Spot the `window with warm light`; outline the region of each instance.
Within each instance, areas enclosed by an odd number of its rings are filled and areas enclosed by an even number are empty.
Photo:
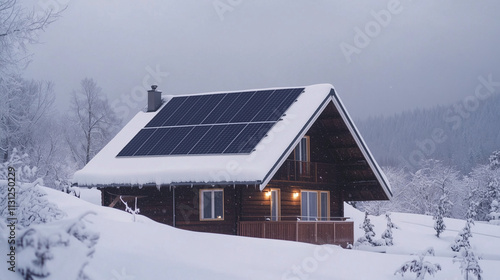
[[[215,189],[211,190],[200,190],[200,220],[223,220],[224,218],[223,214],[224,210],[223,189]]]

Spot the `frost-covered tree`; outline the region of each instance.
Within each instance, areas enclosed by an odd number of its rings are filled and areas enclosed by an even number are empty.
[[[493,170],[500,169],[500,150],[497,150],[492,153],[489,158],[490,168]]]
[[[446,194],[443,194],[440,198],[437,207],[436,212],[433,218],[435,220],[434,227],[435,231],[436,229],[436,236],[440,238],[440,234],[446,229],[446,226],[444,222],[444,216],[447,214],[448,210],[452,203],[449,200]]]
[[[132,214],[133,216],[133,220],[135,223],[136,219],[136,215],[140,213],[140,209],[138,208],[137,207],[137,197],[135,197],[135,208],[133,209],[128,206],[128,203],[123,200],[122,196],[119,197],[121,201],[124,205],[125,207],[125,211]]]
[[[460,268],[465,280],[468,280],[471,273],[475,279],[479,280],[483,279],[481,273],[483,272],[479,264],[478,259],[470,246],[464,247],[460,250],[460,256],[454,256],[454,262],[460,262]]]
[[[56,20],[60,15],[61,11],[56,11],[52,9],[37,12],[27,9],[26,6],[19,4],[17,0],[0,0],[0,77],[4,77],[8,74],[16,72],[20,69],[24,68],[31,58],[28,54],[28,45],[38,42],[39,33]]]
[[[414,259],[411,261],[405,262],[401,267],[397,269],[394,275],[399,274],[403,277],[406,272],[411,272],[416,274],[416,279],[419,280],[425,279],[424,278],[427,273],[433,276],[441,269],[440,265],[436,263],[432,263],[424,260],[425,256],[430,255],[434,256],[434,248],[429,248],[420,254],[419,253],[418,259]]]
[[[455,243],[451,246],[451,249],[456,252],[458,252],[464,248],[470,248],[470,245],[469,238],[472,237],[471,228],[473,224],[474,226],[474,221],[471,219],[467,219],[466,223],[463,229],[460,231],[455,239]]]
[[[17,151],[18,155],[23,155],[23,164],[32,168],[36,168],[35,177],[31,181],[37,178],[43,178],[48,185],[56,187],[61,182],[69,180],[76,167],[69,158],[62,131],[62,124],[58,112],[54,110],[54,103],[55,97],[52,82],[29,81],[16,77],[7,88],[2,88],[4,84],[0,83],[0,131],[0,162],[5,162],[11,159],[13,151]]]
[[[39,179],[32,183],[17,183],[15,200],[17,205],[15,212],[17,219],[17,224],[19,228],[25,228],[34,224],[46,223],[63,218],[66,214],[54,204],[49,202],[46,198],[46,193],[38,186],[41,185],[41,180]],[[3,221],[7,222],[7,219],[10,215],[8,204],[7,185],[7,181],[0,181],[0,215]]]
[[[80,88],[73,92],[72,107],[72,114],[69,119],[76,125],[66,127],[69,129],[66,133],[66,139],[71,151],[74,160],[82,167],[108,142],[115,133],[120,123],[120,121],[116,115],[106,97],[93,79],[86,78],[81,81]]]
[[[469,204],[466,214],[466,219],[469,220],[469,219],[473,221],[476,219],[477,215],[477,213],[478,203],[473,200],[473,194],[470,194],[469,197],[468,202],[469,200],[468,206]]]
[[[488,214],[489,222],[491,223],[500,225],[500,204],[498,200],[496,199],[495,199],[491,202],[490,207],[490,213]]]
[[[3,155],[3,162],[9,159],[9,154],[15,148],[24,153],[34,154],[41,141],[39,135],[46,135],[46,128],[44,124],[50,122],[49,118],[52,111],[55,98],[53,91],[53,85],[49,82],[27,81],[17,76],[13,77],[0,77],[0,117],[0,149]]]
[[[422,168],[417,171],[413,174],[410,182],[403,195],[405,208],[414,213],[421,214],[431,215],[435,213],[435,205],[439,204],[442,197],[443,199],[443,210],[446,215],[450,207],[449,201],[450,196],[455,196],[455,192],[459,183],[459,172],[453,168],[443,165],[440,161],[434,160],[426,160],[423,164]],[[447,196],[443,198],[443,194]]]
[[[374,201],[358,202],[357,208],[363,211],[367,211],[373,215],[381,215],[387,212],[406,212],[409,210],[405,206],[407,197],[406,199],[405,191],[408,184],[409,176],[405,172],[403,168],[382,167],[385,175],[391,186],[393,197],[388,201]]]
[[[498,164],[500,151],[496,151],[490,156],[488,164],[476,166],[469,175],[469,183],[474,190],[475,191],[473,199],[478,202],[477,213],[477,220],[493,220],[494,223],[499,210],[497,205],[500,200],[500,168]]]
[[[389,212],[385,214],[385,215],[387,222],[387,227],[385,231],[383,232],[381,236],[385,243],[385,245],[390,246],[394,245],[393,244],[393,240],[392,229],[395,228],[397,229],[397,226],[394,224],[393,223],[390,217],[390,213]]]
[[[365,212],[365,217],[363,222],[359,227],[364,230],[364,235],[357,240],[354,244],[355,247],[362,245],[379,246],[383,245],[383,241],[379,240],[374,240],[375,235],[376,235],[374,231],[374,226],[371,222],[368,216],[368,212]]]
[[[89,222],[84,219],[88,214],[96,214],[92,212],[88,212],[76,219],[61,221],[49,224],[43,224],[30,227],[20,232],[16,240],[17,248],[17,272],[21,274],[25,280],[29,280],[46,278],[51,279],[75,279],[80,280],[89,279],[84,270],[95,250],[95,246],[99,239],[99,233],[91,229],[88,224]]]

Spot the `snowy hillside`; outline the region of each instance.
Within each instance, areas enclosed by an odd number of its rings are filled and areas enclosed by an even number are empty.
[[[47,225],[39,225],[36,230],[50,234],[59,225],[77,218],[86,212],[93,211],[97,215],[87,215],[78,232],[90,231],[99,233],[93,256],[84,268],[85,273],[91,280],[168,279],[260,279],[415,279],[415,274],[408,273],[403,277],[393,274],[404,262],[414,259],[410,254],[420,252],[430,246],[434,247],[437,256],[425,258],[431,262],[440,264],[442,268],[434,278],[427,275],[426,279],[463,279],[458,263],[453,263],[454,252],[450,249],[450,245],[465,222],[461,220],[445,219],[447,229],[439,239],[435,236],[432,217],[412,214],[392,213],[392,220],[400,228],[393,230],[394,246],[378,248],[381,253],[358,250],[349,250],[329,245],[319,246],[295,242],[270,240],[184,231],[158,223],[139,215],[137,222],[133,222],[132,215],[118,210],[99,206],[55,190],[43,187],[49,201],[54,203],[67,213],[63,219],[52,223],[51,229],[47,229]],[[500,272],[500,227],[477,222],[472,228],[471,244],[477,255],[483,259],[478,262],[483,270],[483,279],[497,279]],[[84,264],[86,255],[77,255],[85,250],[66,252],[64,248],[75,247],[78,242],[66,240],[70,247],[56,247],[47,259],[48,277],[43,279],[64,280],[71,279],[62,272],[75,271],[74,267]],[[347,205],[345,211],[355,222],[355,239],[363,234],[358,225],[363,221],[364,214]],[[385,217],[371,217],[378,239],[385,228]],[[0,272],[0,279],[22,279],[21,275],[8,271],[4,260]],[[0,239],[0,252],[6,252],[7,242]],[[7,235],[0,226],[1,239]],[[18,264],[25,258],[18,253]],[[96,239],[83,237],[84,243]]]

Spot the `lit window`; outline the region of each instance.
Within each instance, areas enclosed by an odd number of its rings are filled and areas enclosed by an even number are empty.
[[[214,190],[200,190],[200,216],[202,220],[223,220],[224,216],[223,217],[224,207],[223,194],[223,190],[219,189]]]

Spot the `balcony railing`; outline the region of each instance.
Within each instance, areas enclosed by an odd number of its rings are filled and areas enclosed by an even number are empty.
[[[325,163],[313,162],[290,160],[286,160],[279,170],[277,172],[273,178],[274,180],[285,181],[310,182],[320,183],[324,183],[333,182],[334,174],[335,170],[334,165]]]
[[[342,220],[332,221],[334,220],[324,221],[287,221],[283,220],[279,221],[240,221],[238,225],[238,235],[242,236],[264,238],[304,242],[315,244],[333,244],[340,245],[345,248],[349,244],[353,244],[354,238],[354,229],[352,221],[346,221],[344,217]]]

